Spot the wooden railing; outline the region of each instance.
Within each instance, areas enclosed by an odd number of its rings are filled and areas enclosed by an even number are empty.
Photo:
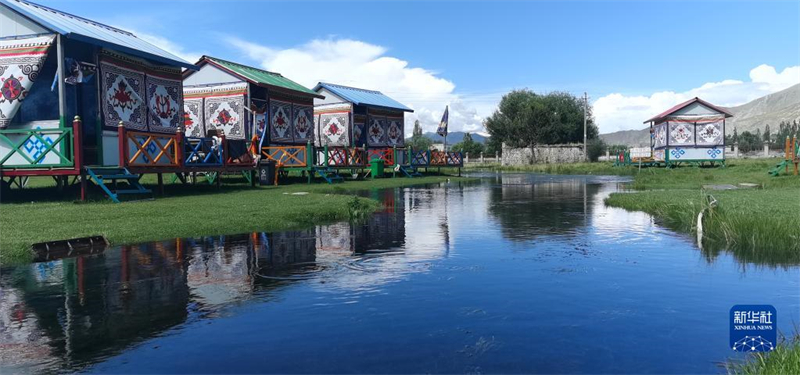
[[[217,144],[213,138],[199,137],[185,137],[183,142],[184,158],[184,165],[188,167],[220,166],[224,166],[225,143],[223,137]]]
[[[385,166],[389,167],[390,166],[394,166],[395,161],[394,154],[394,148],[378,148],[374,149],[367,149],[368,162],[377,159],[383,160]]]
[[[175,168],[182,166],[182,160],[181,155],[182,147],[177,146],[183,143],[181,131],[175,134],[166,134],[132,131],[127,131],[121,122],[118,129],[118,136],[119,142],[118,146],[120,154],[120,167]]]
[[[322,150],[322,156],[321,165],[329,167],[362,167],[366,166],[367,157],[367,153],[365,149],[356,147],[334,147],[324,146]]]
[[[43,129],[10,129],[0,130],[0,166],[5,169],[46,168],[70,168],[75,166],[75,135],[80,133],[80,120],[77,118],[72,128],[66,127]]]
[[[313,153],[308,151],[313,147],[309,145],[304,145],[300,146],[296,145],[289,145],[285,146],[263,146],[261,149],[262,160],[274,161],[278,167],[287,167],[291,168],[300,167],[307,167],[313,165],[313,163],[310,159]]]
[[[463,158],[461,152],[449,151],[430,151],[430,166],[463,166]]]
[[[410,150],[411,158],[411,165],[416,166],[428,166],[430,163],[431,151],[427,150],[414,150]]]

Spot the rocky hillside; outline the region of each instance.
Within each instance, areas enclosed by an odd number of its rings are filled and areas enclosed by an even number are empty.
[[[746,131],[754,132],[759,128],[762,132],[768,123],[773,131],[778,128],[779,123],[784,120],[792,121],[795,120],[800,120],[800,83],[789,88],[757,99],[742,105],[728,108],[735,116],[727,121],[728,129],[732,129],[735,127],[739,133]]]

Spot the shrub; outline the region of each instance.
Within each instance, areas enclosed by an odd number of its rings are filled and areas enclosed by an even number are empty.
[[[596,162],[599,158],[605,151],[607,147],[605,143],[602,139],[598,138],[594,138],[587,141],[587,155],[590,162]]]

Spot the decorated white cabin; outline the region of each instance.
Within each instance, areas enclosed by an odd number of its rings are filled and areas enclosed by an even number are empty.
[[[413,110],[378,91],[363,89],[328,83],[319,83],[313,90],[325,98],[314,100],[314,113],[317,129],[316,145],[320,146],[343,147],[364,147],[373,148],[404,147],[404,113]]]
[[[725,162],[725,126],[726,118],[732,117],[731,113],[725,109],[717,106],[695,97],[645,121],[650,124],[651,144],[654,160],[668,165],[684,162],[698,163],[709,162]]]
[[[203,56],[196,64],[200,69],[195,72],[187,72],[184,76],[184,87],[186,119],[185,123],[187,136],[203,137],[210,130],[222,130],[227,140],[253,140],[254,136],[264,145],[305,145],[314,139],[313,114],[314,98],[320,99],[324,97],[280,74],[209,56]]]
[[[176,167],[180,165],[175,139],[183,119],[182,68],[197,69],[194,65],[137,37],[132,33],[77,16],[22,0],[0,0],[0,78],[2,89],[0,100],[0,175],[11,178],[40,175],[55,176],[79,175],[87,172],[88,166],[143,167]],[[128,133],[125,139],[118,133],[120,122]]]

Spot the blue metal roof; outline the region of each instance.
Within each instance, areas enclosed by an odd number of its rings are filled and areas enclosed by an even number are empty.
[[[334,94],[356,105],[362,105],[375,106],[405,111],[409,112],[413,112],[413,110],[378,91],[369,90],[321,82],[312,90],[317,91],[324,88],[330,91]]]
[[[197,70],[196,66],[137,37],[132,33],[87,19],[40,5],[20,0],[0,0],[0,4],[4,5],[46,28],[67,38],[77,40],[137,56],[168,65],[183,67],[189,69]]]

